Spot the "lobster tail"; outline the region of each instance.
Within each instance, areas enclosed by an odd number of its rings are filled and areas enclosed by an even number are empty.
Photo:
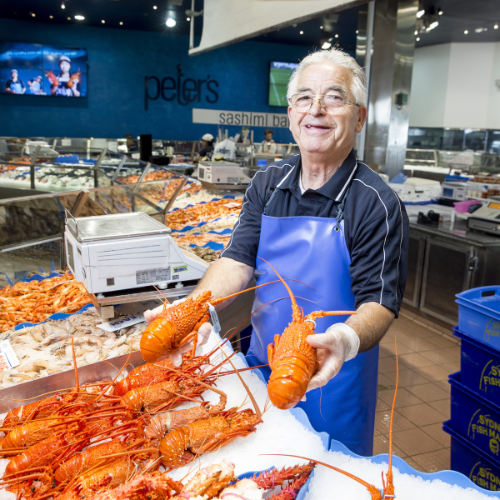
[[[150,324],[141,337],[140,346],[141,355],[146,362],[155,362],[163,355],[172,351],[175,346],[172,345],[175,333],[175,326],[171,321],[161,316]]]

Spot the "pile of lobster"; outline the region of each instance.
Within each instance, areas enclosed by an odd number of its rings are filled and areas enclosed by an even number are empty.
[[[183,466],[202,454],[223,447],[239,437],[249,435],[262,420],[262,415],[254,399],[255,410],[225,409],[226,395],[215,387],[218,377],[236,372],[248,390],[236,369],[219,373],[226,361],[232,363],[229,356],[220,364],[211,367],[210,360],[215,351],[195,358],[186,357],[178,368],[168,359],[155,363],[148,363],[134,369],[122,380],[103,381],[82,385],[78,382],[78,372],[75,367],[75,385],[71,390],[58,392],[45,398],[10,411],[4,420],[1,429],[5,435],[1,442],[0,457],[10,460],[0,481],[0,486],[16,494],[18,498],[41,500],[47,498],[74,500],[93,497],[134,477],[157,471],[161,465],[167,470]],[[211,406],[200,399],[205,390],[213,390],[221,396],[219,404]],[[195,401],[198,405],[191,408],[174,411],[177,406],[186,401]]]

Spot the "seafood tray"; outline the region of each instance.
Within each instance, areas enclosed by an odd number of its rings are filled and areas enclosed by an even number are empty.
[[[468,388],[492,403],[500,406],[500,353],[499,351],[468,336],[455,327],[452,334],[461,339],[461,383]]]
[[[0,412],[7,412],[14,408],[25,405],[28,398],[31,402],[43,399],[47,393],[73,387],[75,382],[74,377],[75,373],[73,368],[66,371],[31,381],[18,384],[14,386],[0,390]],[[129,355],[125,354],[105,361],[102,361],[78,368],[79,379],[81,384],[95,382],[101,380],[106,380],[113,379],[126,362]],[[131,354],[128,362],[127,367],[124,371],[125,375],[134,368],[143,364],[145,364],[139,350]]]

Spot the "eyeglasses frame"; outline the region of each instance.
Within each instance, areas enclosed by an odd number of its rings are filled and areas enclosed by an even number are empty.
[[[309,107],[307,110],[308,112],[312,107],[312,106],[317,99],[319,103],[321,107],[321,108],[326,110],[326,107],[324,106],[324,102],[322,103],[323,98],[329,96],[327,95],[313,95],[302,93],[297,93],[289,97],[287,96],[284,97],[288,100],[290,106],[293,107],[291,100],[295,95],[309,95],[313,98]],[[351,103],[358,107],[362,106],[360,104],[346,98],[345,98],[338,96],[336,96],[343,100],[344,106],[346,102],[347,102]]]

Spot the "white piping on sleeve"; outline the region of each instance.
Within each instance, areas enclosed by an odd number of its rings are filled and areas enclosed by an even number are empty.
[[[386,214],[386,235],[384,239],[383,250],[383,261],[381,270],[380,277],[382,284],[380,299],[380,304],[382,305],[383,294],[384,286],[384,280],[383,275],[385,264],[386,256],[385,251],[385,247],[387,239],[389,232],[388,215],[388,211],[386,206],[382,200],[378,191],[373,187],[368,185],[358,178],[353,180],[362,183],[366,187],[371,189],[375,191],[380,201],[384,207]]]
[[[267,172],[271,168],[283,168],[287,166],[293,167],[287,174],[280,182],[276,187],[277,188],[281,185],[294,169],[296,165],[293,166],[287,163],[280,166],[276,165],[272,165],[268,166],[265,170],[258,170],[255,175],[250,182],[245,194],[252,188],[253,181],[258,174]],[[232,244],[234,236],[236,231],[239,227],[241,219],[244,214],[244,205],[249,202],[247,201],[243,203],[238,220],[233,229],[232,235],[229,243],[222,253],[221,258],[225,252],[229,249]]]

